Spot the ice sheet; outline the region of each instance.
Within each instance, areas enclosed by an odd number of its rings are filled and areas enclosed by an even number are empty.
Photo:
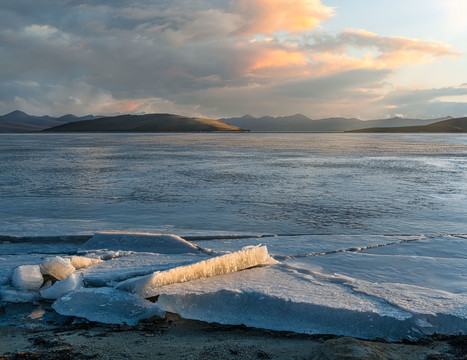
[[[254,269],[238,273],[181,284],[175,284],[159,289],[160,295],[158,305],[165,310],[178,313],[183,317],[227,324],[238,324],[284,331],[292,331],[312,334],[321,333],[339,334],[367,338],[383,337],[395,340],[406,338],[416,338],[423,334],[439,331],[467,331],[466,324],[455,317],[436,317],[425,314],[415,314],[390,304],[380,298],[361,294],[342,284],[319,279],[309,274],[303,274],[281,265],[275,265],[267,268]],[[431,320],[428,327],[424,326],[427,318]]]
[[[39,293],[35,291],[30,291],[17,289],[7,286],[2,286],[0,289],[0,302],[25,303],[31,303],[40,299]]]
[[[162,317],[166,315],[154,304],[133,294],[106,287],[104,288],[80,289],[69,293],[54,302],[51,306],[61,315],[81,317],[93,321],[110,324],[121,324],[136,325],[139,320],[155,316]]]
[[[196,253],[200,251],[196,246],[175,235],[169,234],[130,233],[114,232],[98,232],[81,247],[86,250],[94,249],[125,250],[169,254],[192,253]]]
[[[84,287],[70,292],[63,297],[72,299],[67,306],[59,299],[60,311],[98,321],[123,321],[118,312],[138,297],[122,298],[124,292],[113,292],[112,288],[119,282],[127,280],[124,287],[132,291],[141,290],[143,296],[160,294],[159,305],[164,309],[178,313],[183,317],[230,324],[238,324],[271,329],[310,333],[329,333],[371,338],[384,337],[395,340],[407,338],[415,339],[434,332],[450,334],[467,333],[467,267],[466,263],[467,239],[464,235],[426,236],[347,236],[307,236],[233,238],[207,241],[197,240],[197,244],[235,258],[233,252],[245,245],[266,244],[274,249],[277,264],[182,283],[163,286],[156,289],[149,283],[153,276],[140,277],[158,272],[163,274],[171,269],[182,280],[190,280],[194,264],[215,258],[206,251],[175,254],[167,254],[129,250],[89,250],[78,252],[80,256],[104,261],[75,271],[72,276],[82,276]],[[19,302],[38,300],[39,291],[24,291],[10,287],[12,271],[19,265],[37,265],[50,258],[45,253],[23,255],[0,255],[0,279],[4,285],[0,289],[0,301]],[[68,291],[74,287],[65,286],[67,279],[42,292],[56,292],[55,298],[65,293],[55,290],[63,286]],[[109,309],[110,298],[116,294],[119,301],[114,311]],[[92,300],[88,310],[84,304],[88,297]],[[99,303],[105,309],[104,313],[99,313]],[[60,257],[71,258],[69,252]]]
[[[420,239],[422,236],[405,236],[401,235],[397,236],[369,235],[364,236],[356,235],[341,235],[337,236],[319,235],[276,236],[267,236],[231,239],[209,240],[200,240],[194,241],[199,247],[216,251],[224,251],[228,249],[231,251],[237,251],[246,246],[253,246],[261,244],[267,246],[269,253],[278,258],[299,257],[316,255],[339,251],[351,251],[382,246],[389,244],[395,244],[402,242]]]

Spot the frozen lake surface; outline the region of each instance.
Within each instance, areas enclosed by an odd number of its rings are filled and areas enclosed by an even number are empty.
[[[433,333],[467,333],[467,136],[461,135],[239,134],[0,134],[0,305],[52,300],[57,313],[101,322],[134,324],[140,319],[173,311],[187,318],[314,334],[319,333],[341,334],[365,338],[414,339]],[[159,294],[156,304],[144,299]],[[110,234],[92,236],[99,231],[114,231]],[[176,234],[162,238],[153,233]],[[52,274],[59,282],[46,282]],[[0,325],[12,320],[0,317]],[[154,279],[166,284],[160,288]],[[128,234],[137,231],[151,234]]]
[[[347,234],[454,233],[465,232],[467,211],[467,136],[446,134],[382,135],[323,134],[0,134],[0,232],[4,234],[37,235],[91,234],[98,230],[126,230],[167,232],[180,234],[192,231],[265,234]]]

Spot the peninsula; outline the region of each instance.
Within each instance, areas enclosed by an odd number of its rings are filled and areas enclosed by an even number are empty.
[[[198,118],[194,118],[170,114],[159,114],[135,115],[124,115],[108,117],[102,117],[97,119],[89,120],[76,121],[45,129],[41,131],[58,132],[242,132],[247,131],[238,127],[232,126],[217,120]]]
[[[377,127],[367,128],[355,130],[345,131],[348,132],[371,133],[410,133],[419,132],[442,133],[463,133],[467,132],[467,116],[462,118],[458,118],[441,121],[426,125],[418,126],[385,127]]]

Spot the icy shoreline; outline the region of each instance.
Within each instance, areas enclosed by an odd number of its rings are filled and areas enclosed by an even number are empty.
[[[15,303],[41,302],[43,298],[56,299],[53,306],[56,311],[68,316],[75,316],[101,322],[135,324],[142,319],[169,311],[186,318],[232,325],[242,324],[253,327],[310,334],[325,333],[371,339],[380,337],[392,340],[417,339],[433,333],[456,334],[467,332],[467,283],[464,275],[467,271],[467,239],[466,234],[430,236],[337,235],[269,236],[228,236],[194,240],[189,243],[178,236],[146,234],[111,233],[97,234],[83,246],[83,238],[68,237],[60,242],[44,239],[36,242],[3,240],[0,244],[0,303]],[[35,274],[46,263],[61,267],[62,279],[45,287],[37,281],[31,289],[22,289],[13,278],[19,266],[36,266]],[[261,243],[276,260],[266,267],[243,270],[256,264],[237,266],[239,258],[234,255],[246,246],[259,246]],[[127,284],[142,283],[138,279],[176,270],[179,281],[156,289],[152,286],[146,287],[139,297],[121,289],[132,290]],[[203,269],[212,261],[224,256],[235,271],[213,271],[211,277],[195,276],[192,281],[180,283],[181,278],[191,279],[189,274],[195,272],[194,264]],[[77,256],[89,260],[89,265],[68,273],[66,262]],[[143,298],[158,295],[158,301],[154,304]],[[259,264],[265,264],[264,253]],[[122,309],[130,312],[129,318]]]

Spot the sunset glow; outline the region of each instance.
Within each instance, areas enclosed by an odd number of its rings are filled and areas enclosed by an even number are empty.
[[[34,114],[60,115],[67,112],[79,115],[92,113],[107,114],[167,111],[186,115],[213,118],[240,116],[246,113],[280,115],[302,113],[308,116],[358,116],[364,118],[392,116],[391,108],[408,116],[430,117],[467,114],[467,105],[463,99],[467,92],[467,79],[462,78],[467,67],[465,37],[466,27],[460,16],[466,5],[456,0],[441,2],[416,0],[409,2],[386,0],[372,4],[358,0],[353,6],[347,0],[235,0],[216,2],[209,0],[194,2],[174,1],[169,6],[163,1],[134,0],[130,6],[102,0],[95,4],[74,2],[56,8],[42,0],[28,4],[33,11],[25,12],[17,2],[11,2],[0,7],[0,47],[1,53],[0,114],[19,109]],[[394,104],[392,95],[401,86],[410,89],[410,98],[417,99],[416,103]],[[320,83],[325,92],[317,96],[306,84]],[[338,93],[346,93],[344,106]]]

